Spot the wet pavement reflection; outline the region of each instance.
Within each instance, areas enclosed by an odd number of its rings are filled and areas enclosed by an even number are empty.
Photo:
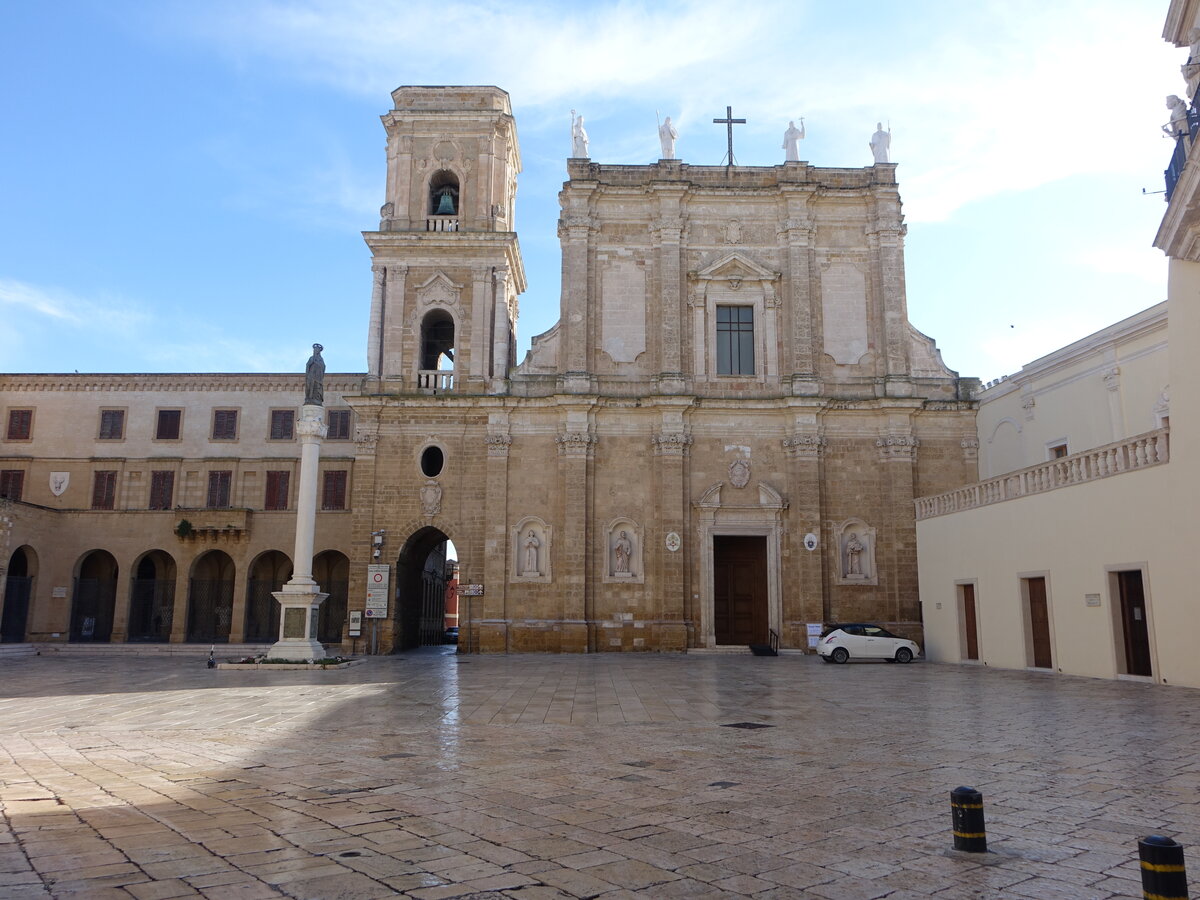
[[[319,671],[208,671],[200,658],[60,655],[0,660],[0,897],[518,897],[923,897],[1109,898],[1140,895],[1136,839],[1165,832],[1189,847],[1200,841],[1200,692],[1143,684],[928,664],[827,666],[815,658],[700,655],[461,656],[448,647],[368,660],[351,669]],[[993,865],[945,854],[951,845],[949,791],[962,783],[983,791]]]

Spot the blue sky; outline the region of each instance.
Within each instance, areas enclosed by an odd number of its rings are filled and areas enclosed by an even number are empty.
[[[521,299],[520,351],[558,318],[557,198],[569,152],[570,108],[585,114],[594,161],[649,164],[658,157],[654,112],[672,116],[680,132],[676,153],[690,164],[719,164],[725,149],[724,128],[710,124],[729,105],[749,122],[734,135],[739,164],[776,165],[787,120],[806,118],[801,157],[818,166],[869,166],[868,140],[877,120],[890,121],[907,231],[907,294],[911,321],[936,340],[948,366],[988,380],[1165,298],[1166,262],[1150,245],[1165,205],[1159,192],[1172,145],[1160,135],[1166,94],[1183,92],[1178,67],[1187,55],[1160,40],[1166,0],[947,0],[812,2],[437,3],[372,0],[145,2],[68,0],[0,5],[0,74],[6,87],[0,111],[0,369],[11,372],[299,371],[314,340],[324,343],[330,371],[364,371],[371,270],[360,231],[376,227],[384,180],[384,134],[379,118],[401,84],[496,84],[511,93],[525,168],[519,180],[517,224],[530,286]]]

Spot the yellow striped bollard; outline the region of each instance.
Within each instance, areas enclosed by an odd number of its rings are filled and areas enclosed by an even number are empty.
[[[984,818],[982,794],[974,788],[966,787],[958,787],[951,792],[952,823],[955,850],[976,853],[987,853],[987,845]]]
[[[1171,838],[1158,835],[1150,835],[1138,841],[1144,900],[1187,900],[1188,896],[1183,847]]]

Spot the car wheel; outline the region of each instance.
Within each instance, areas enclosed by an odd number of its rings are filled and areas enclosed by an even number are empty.
[[[830,656],[833,662],[841,664],[846,662],[849,658],[849,653],[844,647],[838,647],[833,649]]]
[[[913,658],[913,653],[909,648],[901,647],[896,651],[895,658],[896,662],[905,664],[911,662]]]

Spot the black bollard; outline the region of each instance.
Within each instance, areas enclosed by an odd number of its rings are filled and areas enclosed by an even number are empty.
[[[951,792],[952,824],[955,850],[976,853],[986,853],[987,849],[982,796],[981,792],[969,787],[958,787]]]
[[[1143,890],[1145,900],[1187,900],[1188,894],[1183,847],[1171,838],[1158,835],[1150,835],[1138,841]]]

